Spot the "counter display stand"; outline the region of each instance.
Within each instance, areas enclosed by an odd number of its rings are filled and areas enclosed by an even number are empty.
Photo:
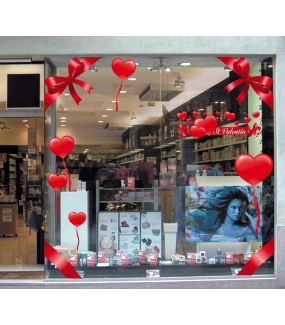
[[[18,228],[18,202],[10,203],[6,202],[8,203],[0,203],[0,236],[4,236],[14,234],[12,235],[17,236]]]

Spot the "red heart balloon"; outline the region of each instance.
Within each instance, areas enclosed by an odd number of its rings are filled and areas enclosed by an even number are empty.
[[[234,125],[238,125],[239,123],[239,121],[235,121],[234,124]]]
[[[252,115],[254,118],[258,118],[260,116],[260,112],[253,112]]]
[[[206,131],[205,130],[203,127],[198,128],[197,126],[192,126],[191,129],[188,129],[194,138],[196,139],[200,138],[204,136]]]
[[[251,121],[251,118],[247,117],[248,118],[244,118],[244,120],[247,124],[248,123]]]
[[[134,73],[136,69],[136,65],[134,61],[130,60],[123,61],[122,59],[118,58],[112,61],[112,69],[115,74],[122,80],[130,76]]]
[[[221,120],[219,121],[223,122],[223,120]]]
[[[199,115],[199,113],[195,111],[192,112],[194,113],[192,113],[194,117],[200,116]]]
[[[68,181],[68,177],[64,174],[56,175],[58,174],[53,173],[48,176],[48,182],[51,187],[57,191],[58,190],[62,188],[66,185]]]
[[[56,137],[52,138],[49,142],[49,147],[52,152],[56,155],[62,158],[64,158],[71,152],[74,147],[74,140],[72,137],[68,136],[65,136],[60,139]]]
[[[243,112],[243,114],[246,114],[246,112]]]
[[[216,111],[216,115],[220,115],[220,112]]]
[[[235,167],[236,171],[240,177],[253,186],[254,186],[261,182],[269,176],[272,170],[273,166],[273,162],[270,156],[263,154],[257,155],[254,159],[251,155],[245,154],[241,154],[243,155],[238,156],[235,162]]]
[[[203,115],[206,115],[208,113],[204,112]]]
[[[192,118],[190,118],[186,120],[188,121],[186,122],[191,123],[192,122]]]
[[[181,120],[185,120],[185,119],[187,116],[187,112],[183,111],[182,113],[178,113],[177,116],[177,118]]]
[[[226,119],[229,121],[235,118],[235,114],[234,113],[226,112],[225,115]]]
[[[201,127],[205,129],[205,135],[211,135],[213,131],[214,131],[217,126],[217,118],[213,115],[207,115],[205,119],[201,118],[196,119],[194,123],[194,125],[198,127],[198,128],[202,128]]]
[[[76,227],[78,227],[83,224],[86,220],[86,214],[83,212],[75,213],[77,212],[73,212],[69,213],[68,217],[70,222]]]

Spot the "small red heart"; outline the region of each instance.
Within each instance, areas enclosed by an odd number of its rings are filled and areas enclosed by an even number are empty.
[[[261,182],[269,176],[272,170],[273,166],[273,162],[270,156],[263,154],[257,155],[254,159],[251,155],[245,154],[241,154],[243,155],[238,156],[235,162],[235,167],[236,171],[240,177],[253,186],[255,186]]]
[[[60,139],[56,137],[52,138],[49,142],[49,147],[52,152],[56,155],[62,158],[64,158],[71,152],[74,147],[74,140],[72,137],[68,136],[65,136]]]
[[[73,212],[69,213],[68,217],[70,222],[76,227],[78,227],[83,224],[86,220],[86,214],[83,212],[75,213],[77,212]]]
[[[251,118],[247,117],[248,118],[244,118],[244,120],[247,124],[248,123],[251,121]]]
[[[205,135],[206,135],[210,136],[215,129],[217,125],[217,118],[213,115],[209,115],[204,118],[206,119],[200,118],[196,119],[194,123],[195,126],[199,128],[204,128],[205,130]]]
[[[194,117],[200,116],[199,115],[199,113],[195,111],[192,112],[194,113],[192,113]]]
[[[258,118],[260,116],[260,112],[255,112],[253,114],[252,112],[252,116],[255,118]]]
[[[257,133],[257,137],[259,134],[260,133]]]
[[[204,112],[203,115],[206,115],[208,113]]]
[[[122,59],[118,58],[112,61],[112,69],[115,74],[122,80],[130,76],[134,73],[136,69],[136,65],[134,61],[130,60],[126,60],[125,63]]]
[[[234,113],[226,112],[225,115],[226,119],[229,121],[235,118],[235,114]]]
[[[64,174],[56,175],[58,174],[53,173],[48,176],[48,182],[51,187],[57,191],[58,190],[62,188],[66,185],[68,181],[68,177]]]
[[[177,116],[177,118],[181,120],[185,120],[187,116],[187,112],[183,111],[182,113],[178,113]]]
[[[216,115],[220,115],[220,112],[216,111]]]
[[[186,122],[191,123],[192,121],[192,119],[190,118],[186,120],[188,121]]]
[[[234,125],[238,125],[239,123],[239,121],[235,121],[234,124]]]
[[[243,112],[243,114],[246,114],[246,112]]]
[[[190,130],[191,135],[196,139],[200,138],[204,136],[206,131],[205,130],[203,127],[198,128],[197,126],[192,126]]]
[[[221,120],[219,121],[223,122],[223,120]]]

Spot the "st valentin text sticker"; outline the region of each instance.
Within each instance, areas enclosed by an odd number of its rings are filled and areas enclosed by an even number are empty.
[[[122,59],[118,58],[112,61],[112,69],[115,74],[122,80],[121,83],[119,90],[117,94],[116,101],[116,111],[118,111],[118,97],[120,92],[122,88],[122,83],[124,79],[129,77],[130,76],[134,73],[136,69],[136,65],[134,61],[130,60],[123,61]]]

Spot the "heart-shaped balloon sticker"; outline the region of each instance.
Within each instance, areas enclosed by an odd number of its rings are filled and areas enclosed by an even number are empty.
[[[235,118],[235,114],[234,113],[226,112],[225,115],[226,119],[229,121]]]
[[[260,112],[253,112],[252,115],[254,118],[258,118],[260,116]]]
[[[239,125],[239,121],[235,121],[234,124],[235,125]]]
[[[203,115],[206,115],[208,113],[204,112]]]
[[[186,122],[191,123],[192,122],[192,118],[190,118],[186,120],[188,121]]]
[[[76,232],[78,240],[77,249],[78,251],[79,245],[79,238],[78,231],[77,227],[78,227],[83,224],[86,220],[86,214],[83,212],[75,213],[77,212],[70,212],[68,216],[69,220],[76,228]]]
[[[247,117],[248,118],[244,118],[244,120],[247,124],[248,123],[251,121],[251,118]]]
[[[223,122],[222,118],[220,121]]]
[[[243,112],[244,116],[246,113],[247,112]]]
[[[194,127],[195,126],[199,128],[204,128],[205,130],[205,135],[211,135],[213,131],[214,131],[217,126],[217,118],[213,115],[209,115],[204,118],[206,119],[200,118],[196,119],[194,123]]]
[[[265,179],[269,176],[273,168],[273,162],[270,156],[263,154],[258,155],[254,158],[248,154],[239,155],[235,161],[235,167],[236,171],[240,177],[253,186],[253,195],[254,201],[258,216],[257,221],[255,232],[256,237],[258,238],[258,232],[260,221],[260,213],[258,205],[255,194],[255,190],[254,187]]]
[[[183,112],[177,114],[177,118],[181,120],[185,120],[187,116],[187,112],[183,111]]]
[[[199,112],[193,111],[193,113],[192,113],[194,117],[198,117],[199,116]]]
[[[204,136],[206,131],[205,130],[203,127],[192,126],[192,127],[188,129],[193,137],[196,139],[198,139]]]
[[[67,176],[63,174],[59,175],[53,173],[49,175],[47,180],[50,186],[57,191],[64,187],[66,185],[68,180]],[[56,195],[57,211],[56,209],[55,217],[57,217],[58,209],[58,202],[57,193],[56,191]]]
[[[123,61],[122,59],[118,58],[112,61],[112,69],[115,74],[122,80],[121,83],[119,90],[116,97],[116,111],[118,111],[118,97],[120,92],[122,88],[122,83],[124,79],[129,77],[130,76],[134,73],[136,69],[136,65],[134,61],[133,60],[129,60]]]
[[[220,112],[216,111],[216,115],[220,115]]]
[[[74,146],[74,139],[70,136],[65,136],[61,138],[62,139],[56,137],[52,138],[49,142],[49,147],[52,152],[56,155],[62,158],[64,158],[73,150]]]

